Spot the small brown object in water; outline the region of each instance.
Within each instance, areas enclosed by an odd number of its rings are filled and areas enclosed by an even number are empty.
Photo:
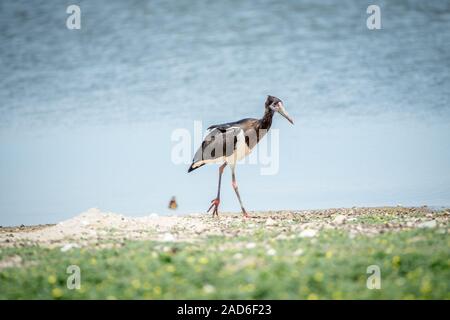
[[[177,209],[178,205],[176,201],[176,200],[175,196],[173,196],[170,201],[169,204],[169,209],[173,209],[173,210]]]

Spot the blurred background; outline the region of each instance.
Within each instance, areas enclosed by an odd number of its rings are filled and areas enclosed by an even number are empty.
[[[193,131],[193,120],[202,120],[205,128],[212,124],[262,116],[265,97],[270,94],[281,98],[295,121],[295,127],[277,116],[272,127],[280,130],[280,169],[277,175],[263,176],[258,165],[241,165],[237,170],[241,195],[248,210],[300,209],[350,206],[413,205],[450,206],[450,1],[296,1],[208,1],[204,0],[178,1],[99,1],[0,1],[0,225],[50,223],[69,218],[91,207],[130,215],[167,214],[169,200],[175,194],[179,206],[176,213],[204,212],[215,195],[217,182],[217,166],[206,166],[187,175],[188,165],[175,165],[171,160],[171,133],[179,127]],[[240,211],[230,184],[230,174],[227,169],[222,182],[222,210]],[[366,9],[372,3],[381,7],[382,30],[368,30]],[[75,3],[81,7],[81,30],[68,30],[66,7]]]

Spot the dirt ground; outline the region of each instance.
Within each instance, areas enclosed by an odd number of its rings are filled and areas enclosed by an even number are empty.
[[[396,231],[417,228],[437,228],[443,233],[448,232],[448,224],[450,213],[450,209],[432,210],[427,207],[408,208],[402,207],[381,207],[377,208],[341,208],[321,210],[252,212],[249,218],[243,218],[241,214],[231,213],[222,213],[219,218],[213,218],[208,214],[194,214],[186,216],[162,216],[154,215],[142,217],[127,217],[117,213],[103,212],[98,209],[93,208],[70,219],[54,225],[43,225],[0,228],[0,247],[23,247],[36,245],[50,247],[61,247],[62,252],[72,248],[89,246],[97,247],[119,245],[128,240],[152,240],[164,242],[185,241],[191,242],[203,239],[209,236],[220,236],[233,237],[252,234],[256,229],[263,227],[273,232],[274,236],[279,239],[293,237],[313,237],[325,229],[337,229],[346,231],[352,237],[359,234],[374,235],[389,231]]]

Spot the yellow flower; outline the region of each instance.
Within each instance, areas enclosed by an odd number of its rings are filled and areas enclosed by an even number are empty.
[[[48,282],[51,284],[55,284],[57,280],[56,276],[52,275],[51,274],[48,278]]]
[[[94,258],[93,257],[90,261],[91,265],[96,265],[97,263],[96,259]]]
[[[204,257],[202,257],[199,259],[199,263],[204,265],[208,264],[209,261],[208,258]]]
[[[333,256],[333,252],[330,250],[328,251],[327,251],[325,255],[327,259],[329,259]]]
[[[430,293],[432,290],[432,286],[429,280],[427,279],[422,282],[421,287],[420,289],[421,293],[426,294]]]
[[[323,280],[323,278],[324,276],[322,272],[317,272],[313,275],[315,276],[313,277],[316,282],[322,282]]]
[[[134,289],[139,289],[141,286],[140,281],[137,279],[133,279],[135,280],[132,280],[131,284]]]
[[[148,282],[144,282],[143,287],[143,289],[148,290],[151,288],[151,284]]]
[[[318,300],[319,298],[316,294],[312,293],[308,295],[307,299],[310,300]]]
[[[160,295],[161,293],[161,288],[158,286],[157,286],[153,288],[153,291],[155,295]]]
[[[309,288],[306,286],[301,286],[299,290],[300,294],[305,294],[309,292]]]
[[[59,299],[58,298],[62,297],[63,293],[61,289],[57,288],[53,288],[52,290],[52,294],[53,298]]]
[[[342,292],[336,291],[338,292],[334,292],[332,295],[333,299],[338,300],[344,299],[343,298]]]
[[[240,285],[239,287],[239,291],[244,292],[251,292],[255,290],[255,285],[250,283],[245,285]]]
[[[396,268],[398,268],[400,266],[401,258],[398,256],[394,256],[392,259],[392,265]]]
[[[143,298],[149,300],[147,299],[152,299],[153,297],[151,293],[147,292],[145,294],[144,292]]]

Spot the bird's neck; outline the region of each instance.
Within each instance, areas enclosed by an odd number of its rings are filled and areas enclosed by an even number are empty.
[[[259,129],[263,129],[268,130],[270,129],[272,123],[272,119],[274,114],[274,111],[267,107],[263,117],[260,120],[260,124]]]

